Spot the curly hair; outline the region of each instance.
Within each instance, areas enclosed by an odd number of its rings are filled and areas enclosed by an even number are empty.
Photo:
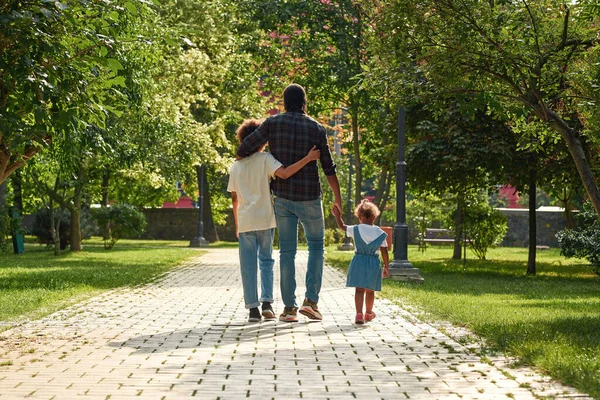
[[[260,126],[265,119],[248,119],[243,121],[236,131],[237,137],[240,143],[242,143],[244,139]]]
[[[361,216],[368,219],[375,219],[380,213],[380,211],[376,205],[367,199],[363,199],[360,203],[354,210],[354,214],[360,221]]]

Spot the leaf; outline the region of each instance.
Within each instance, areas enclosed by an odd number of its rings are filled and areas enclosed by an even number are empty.
[[[124,69],[121,63],[116,59],[111,58],[106,60],[108,66],[112,71],[116,73],[120,70],[122,70]]]

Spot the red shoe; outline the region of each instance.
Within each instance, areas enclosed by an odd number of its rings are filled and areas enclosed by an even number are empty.
[[[363,324],[364,322],[363,318],[363,314],[361,313],[357,313],[355,317],[355,324]]]
[[[375,312],[369,312],[364,315],[364,318],[365,322],[369,322],[373,320],[376,316]]]

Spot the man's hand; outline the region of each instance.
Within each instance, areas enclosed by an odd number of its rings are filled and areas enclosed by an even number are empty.
[[[332,208],[331,212],[335,217],[336,213],[336,209],[338,213],[337,215],[340,215],[340,217],[342,213],[342,209],[341,202],[334,202]]]

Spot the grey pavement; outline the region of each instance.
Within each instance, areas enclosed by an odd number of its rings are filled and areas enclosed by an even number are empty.
[[[354,324],[353,289],[344,287],[345,276],[334,268],[326,267],[319,306],[325,316],[322,322],[312,322],[299,315],[299,323],[269,322],[247,323],[236,249],[209,249],[208,254],[188,261],[154,283],[130,289],[112,290],[42,319],[25,323],[0,334],[0,399],[75,399],[176,399],[197,397],[203,399],[482,399],[588,398],[571,388],[563,386],[527,369],[510,369],[510,361],[500,357],[483,360],[472,350],[462,345],[449,327],[421,322],[408,308],[377,298],[375,305],[378,318],[362,327]],[[298,252],[298,300],[302,300],[306,253]],[[276,262],[275,294],[278,294],[278,266]],[[284,307],[276,295],[276,312]]]

